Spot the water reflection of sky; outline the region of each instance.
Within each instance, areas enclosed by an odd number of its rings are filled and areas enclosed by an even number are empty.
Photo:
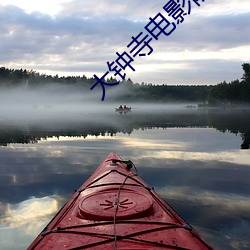
[[[240,137],[229,133],[222,133],[210,128],[169,128],[165,129],[135,129],[131,135],[119,133],[115,136],[89,136],[85,139],[64,137],[54,138],[34,144],[25,145],[15,144],[0,149],[0,181],[0,241],[4,249],[21,249],[26,247],[41,230],[66,199],[70,197],[74,189],[78,188],[110,151],[116,151],[125,159],[131,159],[136,165],[140,175],[149,185],[154,186],[159,193],[189,222],[195,226],[203,235],[219,249],[250,249],[250,200],[249,196],[250,192],[249,182],[250,178],[250,156],[249,151],[237,150],[242,141]]]

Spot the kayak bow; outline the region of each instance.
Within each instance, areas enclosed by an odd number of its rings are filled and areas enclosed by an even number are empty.
[[[135,166],[131,161],[125,161],[115,153],[110,153],[86,182],[76,191],[72,197],[63,207],[33,242],[28,249],[106,249],[121,249],[125,250],[140,249],[190,249],[194,250],[203,249],[212,249],[187,222],[177,214],[169,204],[168,204],[131,169]]]

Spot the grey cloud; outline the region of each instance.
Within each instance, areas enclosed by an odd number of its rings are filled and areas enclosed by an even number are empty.
[[[89,48],[96,50],[95,46],[101,46],[105,45],[106,47],[121,43],[123,37],[129,32],[138,29],[139,25],[138,23],[121,18],[117,20],[110,18],[105,19],[101,18],[97,20],[93,18],[87,19],[72,17],[59,17],[55,19],[47,15],[43,15],[39,13],[35,13],[27,14],[19,8],[13,6],[1,7],[1,22],[0,26],[2,31],[0,35],[2,42],[0,46],[0,50],[6,59],[10,59],[12,53],[16,58],[19,51],[19,55],[21,54],[30,53],[34,54],[51,53],[67,53],[69,46],[79,46],[84,42],[90,45]],[[9,16],[8,13],[12,13]]]
[[[69,2],[64,5],[64,9],[62,10],[61,14],[65,15],[88,16],[92,16],[96,17],[101,16],[105,16],[109,15],[115,18],[123,17],[127,18],[131,17],[139,19],[147,19],[151,14],[158,13],[162,8],[164,4],[159,0],[154,1],[136,0],[138,1],[129,0],[125,2],[123,1],[106,0],[100,2],[99,0],[85,1],[75,0]]]
[[[250,23],[250,13],[242,13],[244,14],[232,15],[227,15],[204,17],[198,17],[193,19],[190,16],[190,22],[186,24],[184,20],[183,26],[180,31],[176,31],[168,37],[167,41],[175,45],[176,47],[176,43],[182,48],[185,46],[186,49],[200,49],[204,48],[209,49],[220,49],[231,48],[235,47],[249,44],[250,36],[250,29],[248,24]]]
[[[79,62],[74,64],[68,65],[69,64],[63,65],[51,65],[49,69],[56,72],[82,72],[82,74],[80,73],[78,74],[81,75],[85,73],[83,72],[89,72],[93,71],[93,69],[97,72],[106,72],[108,69],[108,67],[106,63],[105,64],[107,58],[103,58],[102,62],[99,63],[101,64],[94,65],[94,66],[90,64],[79,65]],[[40,67],[39,65],[39,70],[46,70],[48,69],[46,65],[45,66],[41,65]]]
[[[153,60],[152,63],[158,65],[162,64],[166,64],[165,68],[158,69],[153,71],[149,71],[130,75],[134,82],[140,82],[145,81],[149,83],[160,84],[199,84],[199,85],[204,84],[215,84],[225,81],[229,82],[233,80],[240,79],[243,73],[241,66],[244,61],[234,61],[214,59],[206,59],[202,60],[169,60],[163,61],[157,60]],[[168,67],[168,63],[177,65],[181,66],[174,68]],[[182,64],[188,65],[184,69],[182,66]]]
[[[48,15],[37,12],[32,12],[30,15],[23,10],[17,7],[8,5],[4,7],[0,8],[0,15],[1,29],[7,31],[14,29],[20,29],[25,28],[29,30],[34,31],[44,32],[44,34],[63,35],[63,34],[76,35],[89,35],[98,34],[102,35],[107,32],[112,31],[119,31],[119,36],[122,33],[129,31],[133,31],[134,27],[138,27],[142,26],[139,23],[124,17],[113,17],[109,15],[103,17],[93,18],[95,17],[73,16],[59,15],[54,18]]]
[[[144,27],[148,21],[135,22],[130,16],[126,17],[113,16],[108,14],[104,17],[97,17],[87,18],[76,16],[66,16],[60,15],[54,18],[37,12],[28,14],[19,8],[12,6],[2,7],[1,14],[1,29],[2,31],[1,40],[8,42],[7,47],[20,47],[22,43],[32,49],[40,44],[40,49],[43,47],[61,48],[71,44],[78,44],[81,42],[87,42],[93,44],[103,44],[103,41],[110,46],[116,44],[126,46],[132,35],[135,35],[144,30]],[[250,21],[250,15],[248,14],[217,16],[213,17],[201,17],[192,19],[192,16],[188,16],[190,22],[179,25],[173,33],[166,39],[162,38],[162,42],[166,42],[170,46],[175,46],[177,45],[183,48],[191,49],[212,47],[213,49],[233,47],[247,44],[250,39],[250,34],[248,24]],[[6,37],[6,33],[12,31],[14,31],[12,37]],[[60,37],[55,44],[55,39],[56,35]]]

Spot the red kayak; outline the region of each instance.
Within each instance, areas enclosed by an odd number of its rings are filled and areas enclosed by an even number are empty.
[[[142,249],[140,250],[153,249],[212,249],[188,223],[182,218],[149,186],[138,176],[131,161],[124,161],[115,153],[110,153],[93,174],[75,193],[72,197],[38,236],[28,249],[101,249],[105,250],[110,249],[120,249],[125,250]]]

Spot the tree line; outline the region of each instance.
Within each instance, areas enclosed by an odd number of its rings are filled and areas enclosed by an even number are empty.
[[[242,63],[243,75],[241,81],[237,79],[238,80],[234,80],[229,83],[225,81],[221,83],[214,86],[211,90],[211,92],[209,96],[209,103],[214,104],[218,104],[222,102],[227,103],[225,102],[238,103],[250,103],[250,64],[248,63],[244,63],[243,65]]]
[[[129,100],[131,102],[135,101],[162,102],[182,101],[199,102],[213,106],[222,105],[230,103],[250,103],[250,64],[247,63],[242,64],[243,74],[242,78],[228,82],[224,81],[215,85],[171,85],[165,84],[159,85],[155,85],[151,83],[135,83],[129,78],[119,83],[121,84],[111,87],[117,89],[117,94],[110,97],[109,98],[114,101],[125,101]],[[64,84],[69,86],[81,88],[85,93],[96,83],[96,79],[93,77],[88,78],[84,75],[80,76],[64,76],[60,77],[57,75],[54,76],[45,74],[41,74],[33,70],[19,69],[9,69],[1,66],[0,71],[0,87],[15,87],[34,88],[52,84]],[[104,80],[105,82],[110,83],[117,82],[117,79],[111,77]],[[108,92],[110,87],[106,87]]]

